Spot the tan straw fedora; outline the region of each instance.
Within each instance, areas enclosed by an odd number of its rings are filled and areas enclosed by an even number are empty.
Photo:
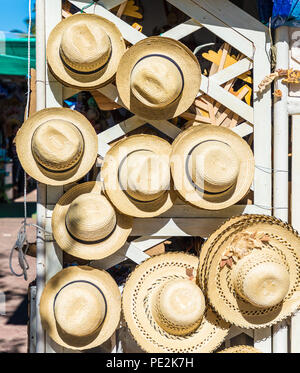
[[[38,181],[50,185],[62,185],[74,182],[85,176],[89,172],[96,160],[98,148],[98,144],[96,132],[88,120],[80,113],[67,108],[50,108],[39,111],[26,120],[18,132],[15,140],[17,153],[23,168],[29,175]]]
[[[170,38],[155,36],[151,36],[137,43],[126,51],[121,60],[118,69],[116,77],[117,88],[123,103],[130,111],[142,118],[149,120],[169,119],[179,115],[188,109],[192,104],[200,88],[201,76],[200,66],[197,59],[189,49],[185,45],[180,42]]]
[[[112,254],[121,248],[125,243],[132,229],[132,218],[117,212],[102,192],[103,188],[101,182],[86,182],[75,186],[66,192],[58,201],[54,209],[52,217],[52,229],[54,238],[61,249],[71,255],[82,259],[91,260],[102,259]]]
[[[230,325],[223,320],[205,304],[205,299],[201,290],[196,284],[195,279],[198,264],[198,260],[195,256],[178,252],[172,252],[154,256],[145,261],[132,272],[125,285],[122,297],[122,309],[125,321],[134,339],[143,350],[150,353],[204,353],[211,352],[221,344],[228,333]]]
[[[226,128],[209,125],[193,126],[179,134],[172,144],[171,163],[171,171],[174,182],[174,187],[184,200],[197,207],[210,210],[216,210],[223,209],[232,205],[239,201],[248,191],[252,182],[254,174],[254,158],[250,147],[242,138],[231,130]]]
[[[263,352],[251,346],[247,345],[237,345],[239,346],[234,346],[223,350],[218,352],[219,353],[261,353]]]
[[[130,136],[119,141],[108,151],[104,159],[101,172],[104,182],[105,193],[118,210],[123,213],[135,217],[144,217],[142,218],[157,216],[171,208],[176,197],[170,181],[170,168],[169,164],[170,160],[171,145],[165,140],[157,136],[145,134],[139,134]]]
[[[120,321],[121,305],[121,296],[118,286],[115,281],[106,271],[92,268],[88,266],[71,266],[60,271],[48,281],[43,291],[40,301],[40,313],[42,325],[52,339],[58,344],[69,349],[80,350],[93,348],[102,344],[111,336],[116,329]]]
[[[109,83],[114,77],[121,57],[125,51],[125,43],[121,34],[117,27],[110,21],[97,15],[84,13],[74,15],[63,20],[54,27],[50,34],[47,44],[47,60],[49,67],[55,78],[65,85],[76,88],[88,90],[99,88]]]
[[[213,308],[227,321],[240,327],[254,329],[268,327],[279,322],[294,313],[300,307],[300,237],[291,226],[273,217],[262,215],[243,215],[231,219],[226,222],[215,232],[209,238],[204,244],[200,253],[198,276],[199,283],[204,290]]]

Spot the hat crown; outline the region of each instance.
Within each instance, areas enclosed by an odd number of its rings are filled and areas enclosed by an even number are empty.
[[[108,200],[102,195],[90,193],[84,193],[73,200],[68,209],[66,216],[66,225],[71,235],[80,240],[90,242],[102,240],[111,234],[116,224],[116,214],[114,209]]]
[[[123,163],[120,168],[119,177],[122,188],[126,190],[129,195],[139,201],[151,201],[157,199],[169,189],[170,181],[170,177],[169,160],[162,156],[151,151],[145,150],[139,150],[129,154]]]
[[[205,298],[200,288],[193,282],[187,279],[175,279],[167,282],[158,293],[155,307],[157,315],[157,321],[161,326],[164,329],[172,334],[185,335],[190,333],[196,329],[200,325],[205,309]]]
[[[131,73],[131,80],[130,82],[132,94],[143,104],[150,107],[165,107],[175,101],[180,96],[183,86],[183,79],[179,67],[175,62],[163,56],[152,56],[150,55],[137,62]]]
[[[219,141],[210,140],[199,144],[192,151],[189,164],[190,172],[193,182],[202,189],[208,192],[215,193],[219,193],[225,191],[236,182],[239,172],[239,161],[237,156],[233,149],[226,143]]]
[[[106,303],[102,292],[95,286],[91,283],[77,281],[68,284],[57,293],[54,302],[54,314],[56,322],[63,331],[68,334],[75,337],[85,337],[90,335],[97,331],[97,330],[102,323],[106,315]]]
[[[266,308],[274,306],[281,302],[288,293],[290,282],[289,272],[279,256],[276,254],[271,252],[265,253],[260,250],[254,250],[253,252],[239,260],[235,268],[234,267],[233,280],[234,286],[239,295],[253,305],[262,308]]]
[[[111,54],[111,42],[109,36],[99,24],[91,19],[89,19],[89,22],[84,21],[79,21],[66,27],[63,33],[60,46],[61,57],[68,66],[77,70],[80,72],[91,72],[104,66],[107,62]]]
[[[83,153],[84,145],[84,141],[81,133],[77,127],[70,122],[59,119],[50,120],[40,125],[33,134],[31,144],[33,156],[38,163],[48,169],[54,171],[64,171],[70,169],[78,163]]]

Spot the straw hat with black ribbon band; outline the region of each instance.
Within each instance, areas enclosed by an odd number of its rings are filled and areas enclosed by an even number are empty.
[[[120,249],[125,243],[132,229],[132,218],[117,212],[109,201],[102,192],[103,187],[101,182],[86,182],[75,186],[69,190],[60,198],[55,207],[52,216],[52,229],[54,238],[61,249],[71,255],[82,259],[91,260],[102,259],[112,254]]]
[[[97,136],[93,127],[87,119],[80,113],[67,108],[50,108],[39,111],[26,120],[18,132],[15,140],[18,157],[24,170],[33,178],[42,183],[54,186],[68,184],[76,181],[82,178],[90,171],[96,160],[98,148]]]
[[[118,69],[116,77],[117,88],[121,99],[128,110],[142,118],[148,120],[152,120],[169,119],[177,116],[186,111],[192,104],[200,88],[201,76],[201,71],[197,58],[193,55],[192,51],[180,42],[170,38],[155,36],[151,36],[137,43],[126,51],[121,60]]]
[[[178,135],[172,144],[171,163],[171,171],[174,183],[174,188],[185,201],[197,207],[210,210],[217,210],[226,208],[234,204],[244,197],[251,185],[254,175],[254,157],[251,149],[245,140],[231,130],[227,128],[208,125],[192,126]]]
[[[230,347],[221,351],[217,352],[220,353],[261,353],[263,352],[251,346],[247,345],[238,345],[236,346]]]
[[[104,182],[105,193],[117,209],[121,212],[130,216],[143,218],[156,216],[166,211],[173,206],[174,201],[177,197],[172,187],[170,176],[170,159],[171,145],[165,140],[157,136],[145,134],[139,134],[130,136],[119,141],[108,151],[104,159],[101,172]]]
[[[125,322],[132,336],[142,350],[151,353],[174,353],[211,352],[221,344],[228,333],[230,325],[223,320],[205,303],[205,299],[199,286],[195,282],[198,260],[195,256],[179,252],[171,252],[151,257],[135,268],[126,282],[122,298],[122,309]]]
[[[300,238],[298,234],[290,225],[270,216],[260,215],[243,215],[231,219],[226,222],[210,236],[201,249],[198,273],[198,281],[207,296],[212,307],[227,321],[239,327],[255,329],[268,327],[281,321],[295,312],[300,306]]]
[[[92,268],[88,266],[71,266],[60,271],[47,282],[43,291],[40,301],[40,313],[42,325],[52,339],[58,344],[69,349],[82,350],[93,348],[100,345],[109,339],[118,326],[120,320],[121,306],[121,296],[118,286],[115,281],[106,271]]]
[[[94,14],[86,14],[82,13],[71,16],[63,20],[54,27],[49,36],[47,44],[47,61],[50,69],[55,78],[63,84],[75,88],[89,90],[99,88],[107,84],[113,80],[120,60],[126,49],[124,40],[118,28],[111,22],[104,18]]]

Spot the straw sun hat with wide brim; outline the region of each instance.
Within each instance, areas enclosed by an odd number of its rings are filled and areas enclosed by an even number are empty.
[[[101,172],[104,182],[105,193],[117,209],[121,212],[130,216],[145,218],[159,215],[172,207],[174,202],[177,197],[172,187],[170,176],[170,168],[169,164],[170,160],[171,145],[165,140],[157,136],[145,134],[139,134],[130,136],[119,141],[108,151],[104,159]]]
[[[175,252],[155,256],[146,260],[131,273],[125,284],[122,299],[122,306],[123,316],[133,338],[144,351],[151,353],[204,353],[211,352],[221,344],[228,333],[230,325],[223,320],[205,304],[205,300],[201,290],[196,284],[195,279],[198,264],[198,260],[195,256],[179,252]]]
[[[210,236],[203,246],[200,255],[198,275],[199,284],[204,290],[213,308],[227,321],[239,327],[257,329],[271,326],[293,314],[300,307],[300,238],[296,231],[289,225],[273,217],[261,215],[243,215],[231,219],[226,222]]]
[[[102,183],[98,182],[87,182],[75,186],[66,192],[58,201],[54,209],[52,217],[52,225],[53,235],[60,248],[71,255],[82,259],[91,260],[102,259],[112,254],[121,248],[125,243],[132,229],[132,218],[117,212],[102,192]]]
[[[104,86],[113,80],[121,57],[125,51],[125,43],[121,34],[117,27],[110,21],[97,15],[83,13],[74,15],[65,19],[56,25],[50,34],[47,45],[47,61],[53,75],[64,85],[76,88],[88,90],[95,89]]]
[[[239,346],[234,346],[223,350],[218,352],[219,353],[261,353],[263,352],[251,346],[247,345],[237,345]]]
[[[98,144],[96,132],[88,120],[80,113],[67,108],[49,108],[39,111],[26,120],[18,132],[16,138],[16,148],[19,159],[24,170],[33,178],[42,183],[54,186],[68,184],[76,181],[82,178],[90,171],[96,160],[98,148]]]
[[[121,297],[119,289],[115,281],[106,271],[92,268],[87,266],[71,266],[59,272],[47,282],[42,294],[40,302],[40,314],[43,327],[54,341],[58,344],[69,349],[80,350],[93,348],[102,344],[111,336],[117,327],[120,320],[121,306]]]
[[[201,76],[201,70],[197,59],[189,49],[182,43],[170,38],[153,36],[139,42],[127,50],[120,62],[116,77],[117,88],[123,103],[131,112],[147,120],[151,120],[169,119],[178,116],[189,108],[192,104],[200,88]]]
[[[234,204],[244,197],[248,191],[252,182],[254,174],[254,157],[251,149],[245,140],[231,130],[223,127],[218,127],[210,125],[192,126],[177,136],[172,145],[171,162],[171,171],[175,189],[185,201],[197,207],[210,210],[217,210],[226,208]]]

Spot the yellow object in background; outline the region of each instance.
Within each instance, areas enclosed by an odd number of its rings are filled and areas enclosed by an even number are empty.
[[[123,13],[123,15],[128,16],[135,18],[142,19],[143,17],[143,15],[142,14],[137,11],[139,11],[139,7],[135,5],[134,0],[128,0],[127,4],[126,5],[125,9]]]
[[[139,24],[138,23],[134,23],[133,22],[132,27],[136,29],[140,32],[142,32],[143,27]]]

